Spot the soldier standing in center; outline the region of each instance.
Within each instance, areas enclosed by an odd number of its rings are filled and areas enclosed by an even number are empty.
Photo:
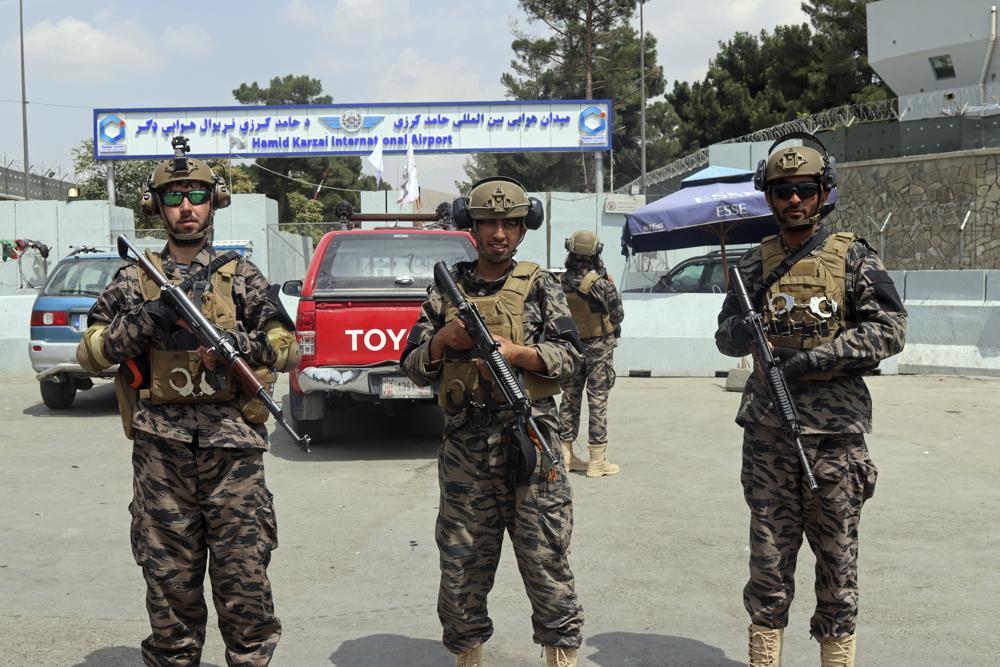
[[[436,529],[441,571],[438,607],[445,646],[456,655],[456,667],[481,667],[482,645],[494,634],[486,599],[493,585],[505,529],[509,534],[531,606],[535,642],[544,646],[548,667],[574,667],[581,640],[582,614],[567,558],[572,528],[572,498],[564,466],[549,470],[546,458],[539,453],[534,470],[524,471],[523,481],[512,488],[505,482],[513,414],[497,403],[489,381],[468,353],[473,343],[448,299],[432,284],[401,358],[402,369],[419,386],[438,383],[439,401],[446,415],[438,465],[441,497]],[[545,219],[541,203],[510,178],[496,177],[475,182],[467,198],[456,199],[452,213],[457,228],[471,230],[480,257],[474,262],[460,262],[450,269],[457,286],[479,309],[502,354],[520,376],[533,406],[533,414],[551,444],[558,432],[554,395],[579,366],[578,337],[563,291],[554,277],[536,264],[512,259],[527,229],[537,229]]]
[[[621,298],[601,259],[602,244],[594,232],[579,230],[564,241],[568,253],[565,264],[567,270],[561,277],[561,284],[584,346],[584,362],[579,372],[563,385],[559,411],[561,444],[568,471],[585,471],[589,478],[618,474],[620,467],[607,461],[607,407],[608,395],[615,382],[613,356],[624,315]],[[573,443],[579,431],[583,394],[585,387],[588,399],[588,436],[589,462],[579,459],[573,451]]]

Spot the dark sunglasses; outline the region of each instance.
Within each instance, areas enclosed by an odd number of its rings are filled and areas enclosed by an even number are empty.
[[[818,195],[820,188],[819,183],[807,181],[805,182],[787,182],[774,184],[771,188],[771,192],[780,199],[788,201],[794,192],[802,200],[806,200]]]
[[[189,191],[176,191],[164,192],[160,194],[160,199],[163,205],[170,207],[175,207],[180,205],[186,197],[192,205],[199,205],[205,203],[211,197],[211,192],[206,189],[193,189]]]

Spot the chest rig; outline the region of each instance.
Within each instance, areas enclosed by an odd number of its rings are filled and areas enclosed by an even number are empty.
[[[567,299],[572,317],[583,340],[607,335],[615,331],[607,312],[599,308],[591,294],[592,288],[601,277],[596,271],[589,271],[584,276],[578,288],[574,289],[564,284]]]
[[[808,350],[832,341],[844,328],[853,328],[857,324],[846,319],[846,261],[848,248],[857,237],[852,233],[836,233],[830,235],[819,251],[799,260],[777,281],[769,287],[764,297],[762,317],[768,340],[776,347]],[[764,239],[761,246],[764,277],[770,275],[786,256],[779,236],[772,236]],[[803,379],[828,379],[838,373],[832,371],[806,374]]]
[[[223,382],[211,382],[196,350],[165,349],[162,342],[155,341],[148,351],[150,380],[148,389],[143,389],[140,397],[148,399],[155,404],[174,403],[186,404],[224,402],[234,399],[238,390],[230,369],[225,369]],[[236,307],[233,297],[233,283],[237,260],[232,258],[211,272],[208,280],[196,280],[193,285],[192,302],[212,324],[224,331],[234,329],[236,325]],[[160,299],[160,289],[145,273],[140,272],[140,288],[144,301]],[[146,256],[165,276],[160,255],[147,249]],[[183,281],[170,280],[176,285]]]
[[[501,336],[519,345],[525,344],[523,313],[528,294],[540,272],[539,266],[535,263],[525,261],[517,263],[498,292],[489,296],[476,296],[467,293],[461,280],[456,281],[458,288],[479,311],[490,333]],[[505,403],[500,392],[481,377],[478,368],[466,351],[446,350],[442,363],[438,401],[447,414],[455,414],[471,407],[482,409],[499,410]],[[559,394],[560,388],[555,380],[540,377],[533,373],[523,372],[522,379],[526,392],[531,401]],[[457,309],[449,302],[445,311],[445,324],[456,317]]]

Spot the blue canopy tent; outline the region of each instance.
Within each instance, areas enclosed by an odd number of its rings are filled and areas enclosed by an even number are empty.
[[[752,184],[752,172],[740,171],[729,175],[708,171],[716,168],[711,167],[683,181],[680,190],[627,214],[622,237],[623,251],[627,254],[719,244],[722,251],[723,267],[726,265],[725,244],[756,243],[778,231],[763,192],[756,190]],[[825,206],[825,213],[832,209],[836,200],[836,188]]]

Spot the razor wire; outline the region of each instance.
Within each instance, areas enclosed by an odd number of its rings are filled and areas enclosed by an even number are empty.
[[[788,121],[744,135],[718,142],[722,144],[773,141],[791,132],[804,132],[815,134],[821,131],[851,126],[855,124],[899,119],[898,99],[894,99],[839,106],[813,114]],[[646,174],[646,186],[659,183],[708,165],[708,148],[702,148],[695,152],[673,161]],[[629,193],[632,186],[640,184],[641,178],[637,178],[614,190],[615,193]]]

